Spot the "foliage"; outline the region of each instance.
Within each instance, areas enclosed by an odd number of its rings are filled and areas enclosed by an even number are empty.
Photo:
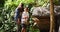
[[[56,5],[60,5],[60,0],[54,0],[54,4]]]
[[[0,7],[3,7],[4,5],[4,1],[7,1],[5,0],[0,0]]]

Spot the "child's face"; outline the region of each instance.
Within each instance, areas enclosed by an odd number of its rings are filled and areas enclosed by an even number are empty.
[[[24,11],[28,11],[28,8],[25,8]]]

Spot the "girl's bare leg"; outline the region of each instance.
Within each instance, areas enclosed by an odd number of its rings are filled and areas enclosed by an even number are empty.
[[[24,28],[22,28],[21,32],[26,32],[26,29]]]

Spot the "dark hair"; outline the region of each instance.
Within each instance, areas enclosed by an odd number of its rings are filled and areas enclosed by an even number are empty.
[[[23,3],[20,4],[23,8],[24,4]]]
[[[24,4],[22,3],[20,3],[18,7],[18,11],[23,12],[24,10]]]
[[[27,7],[24,8],[27,10],[29,10],[29,8]]]

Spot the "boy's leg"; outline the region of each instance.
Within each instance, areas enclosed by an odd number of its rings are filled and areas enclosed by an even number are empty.
[[[17,28],[17,32],[21,32],[21,26],[20,25],[16,25],[19,26]]]
[[[20,19],[18,17],[17,24],[17,32],[21,32],[21,28]]]

